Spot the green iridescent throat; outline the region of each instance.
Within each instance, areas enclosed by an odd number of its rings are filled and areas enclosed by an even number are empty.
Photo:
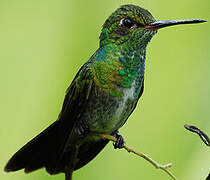
[[[100,87],[106,88],[110,89],[110,94],[114,96],[123,96],[123,92],[122,88],[131,88],[135,80],[136,91],[136,95],[138,95],[141,86],[143,81],[144,76],[145,66],[146,47],[148,43],[156,32],[145,30],[141,30],[143,31],[135,32],[129,36],[125,36],[129,39],[123,38],[118,40],[118,43],[113,43],[115,42],[110,43],[110,39],[106,37],[100,41],[101,46],[98,50],[93,57],[95,60],[93,63],[97,79],[100,84]],[[104,36],[99,36],[102,37]]]

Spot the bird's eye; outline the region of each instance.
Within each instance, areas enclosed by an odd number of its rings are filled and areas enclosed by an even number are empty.
[[[122,25],[128,28],[131,28],[134,24],[134,23],[131,19],[127,18],[125,18],[121,20],[120,23]]]

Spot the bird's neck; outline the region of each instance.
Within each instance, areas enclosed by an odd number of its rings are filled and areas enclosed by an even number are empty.
[[[147,46],[141,46],[141,44],[129,44],[121,47],[120,53],[121,55],[118,59],[122,64],[123,65],[123,69],[120,71],[119,72],[121,73],[123,81],[122,82],[122,86],[125,87],[131,87],[131,86],[133,83],[133,81],[142,81],[144,76],[145,68],[146,47]]]
[[[123,88],[131,88],[132,86],[136,86],[136,95],[138,92],[142,83],[144,75],[145,63],[146,48],[139,48],[138,45],[134,46],[118,46],[114,44],[110,44],[103,47],[99,48],[92,58],[95,75],[95,84],[106,89],[110,89],[111,94],[114,96],[119,96],[123,95]]]

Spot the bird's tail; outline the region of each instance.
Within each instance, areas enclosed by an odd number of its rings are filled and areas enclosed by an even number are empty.
[[[29,142],[25,145],[17,152],[16,152],[8,162],[5,167],[5,172],[16,171],[22,169],[24,169],[26,173],[28,173],[37,169],[38,169],[48,165],[47,164],[51,162],[52,156],[54,152],[54,146],[57,139],[57,133],[58,129],[59,121],[55,121],[54,123]]]

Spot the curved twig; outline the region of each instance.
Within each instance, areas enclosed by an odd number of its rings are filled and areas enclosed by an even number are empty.
[[[188,130],[192,132],[197,133],[203,142],[208,146],[210,146],[210,139],[209,138],[205,133],[195,126],[193,126],[185,124],[184,127]]]
[[[129,152],[131,152],[143,158],[151,163],[155,168],[160,169],[166,172],[172,179],[177,180],[177,179],[173,173],[167,168],[170,168],[172,165],[172,163],[166,164],[167,165],[162,165],[158,163],[152,159],[147,155],[141,152],[136,151],[135,149],[128,146],[129,145],[124,144],[123,147],[125,149]],[[99,136],[104,139],[107,139],[111,141],[116,142],[117,140],[116,138],[110,135],[106,134],[93,134]]]

